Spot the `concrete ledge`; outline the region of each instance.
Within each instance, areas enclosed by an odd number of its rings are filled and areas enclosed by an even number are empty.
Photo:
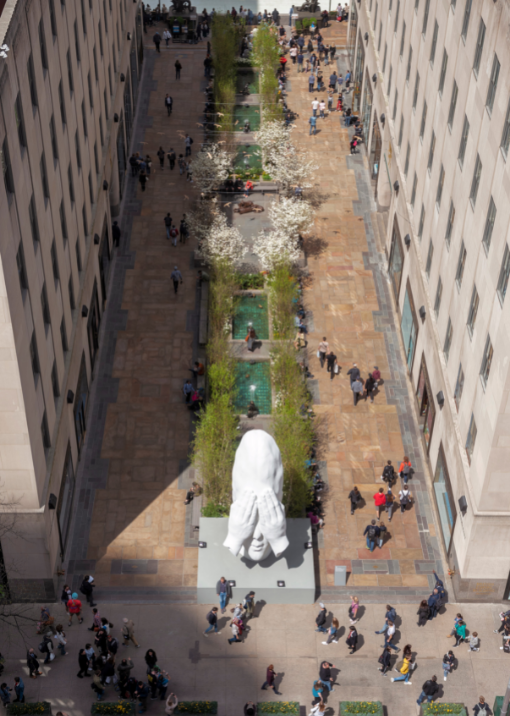
[[[199,314],[199,344],[203,346],[206,345],[208,338],[208,306],[209,284],[208,282],[203,282],[201,286],[200,311]]]

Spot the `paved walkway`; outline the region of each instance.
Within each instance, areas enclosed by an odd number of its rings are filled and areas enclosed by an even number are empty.
[[[309,151],[320,167],[317,173],[320,189],[326,197],[317,214],[316,235],[322,242],[322,249],[308,254],[310,280],[304,292],[305,306],[311,314],[308,350],[313,392],[317,398],[316,413],[326,419],[328,431],[323,467],[329,486],[325,529],[320,533],[319,565],[321,588],[328,599],[335,597],[327,588],[333,586],[335,565],[346,565],[349,576],[345,597],[354,588],[366,599],[382,600],[386,591],[397,601],[414,601],[432,585],[432,570],[443,571],[434,512],[431,505],[415,423],[386,276],[380,270],[387,263],[376,241],[376,209],[369,183],[365,152],[350,157],[349,134],[338,113],[332,112],[325,120],[317,119],[317,136],[309,136],[308,120],[312,113],[311,102],[317,94],[308,92],[308,77],[291,64],[288,105],[299,114],[293,134],[294,144]],[[404,453],[410,456],[415,472],[410,484],[415,504],[403,515],[395,510],[391,525],[383,517],[389,536],[382,549],[367,550],[363,531],[375,514],[373,496],[382,484],[379,477],[387,460],[391,459],[397,470]],[[376,364],[385,379],[373,404],[362,401],[354,408],[348,372],[355,361],[365,379]],[[322,371],[315,353],[323,336],[327,337],[341,367],[340,375],[331,381],[325,367]],[[334,37],[338,49],[345,44],[345,28],[336,24],[323,32],[326,44]],[[365,501],[364,507],[351,516],[348,495],[354,485],[358,486]],[[326,86],[333,68],[346,74],[345,53],[340,51],[337,66],[323,67]]]
[[[171,46],[159,55],[146,46],[133,149],[152,156],[152,172],[144,194],[136,178],[128,177],[121,221],[124,236],[116,263],[101,340],[101,354],[89,405],[88,434],[79,474],[80,488],[73,546],[66,581],[91,570],[103,586],[110,586],[110,598],[126,598],[150,594],[157,599],[158,590],[196,586],[197,547],[186,547],[184,492],[190,477],[186,470],[190,432],[190,414],[183,402],[182,386],[192,364],[197,318],[196,270],[192,266],[193,242],[174,248],[166,237],[163,219],[169,211],[177,227],[194,197],[195,188],[167,164],[161,171],[156,153],[160,146],[184,154],[185,132],[196,138],[192,149],[197,150],[203,137],[199,123],[203,110],[203,72],[204,47]],[[176,297],[170,277],[174,265],[178,265],[184,280]],[[169,118],[163,103],[166,91],[172,95],[175,109]],[[175,81],[174,62],[178,57],[183,67],[180,81]],[[150,44],[151,33],[144,38]]]

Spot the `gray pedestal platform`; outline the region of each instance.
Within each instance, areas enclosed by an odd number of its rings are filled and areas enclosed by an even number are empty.
[[[207,518],[201,517],[199,539],[207,543],[207,547],[198,549],[197,602],[204,604],[217,604],[216,584],[221,576],[236,582],[233,592],[233,603],[241,602],[249,591],[254,590],[256,601],[264,601],[275,604],[312,604],[315,599],[315,584],[313,550],[304,548],[304,544],[311,539],[311,527],[309,519],[287,519],[287,535],[290,545],[278,560],[273,554],[261,563],[257,563],[233,556],[223,544],[227,534],[228,518]],[[278,580],[285,581],[285,587],[277,587]]]

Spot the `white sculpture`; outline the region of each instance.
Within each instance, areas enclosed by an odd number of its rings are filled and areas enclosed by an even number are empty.
[[[233,486],[233,502],[230,509],[227,538],[224,543],[236,557],[239,554],[253,561],[259,562],[267,558],[272,550],[278,558],[290,544],[286,535],[286,525],[285,510],[281,502],[283,491],[283,470],[280,451],[274,439],[263,430],[252,430],[245,434],[236,452],[232,476]]]

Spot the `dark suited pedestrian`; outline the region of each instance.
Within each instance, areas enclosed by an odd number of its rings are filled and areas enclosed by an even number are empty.
[[[365,382],[366,399],[370,398],[370,402],[373,403],[374,401],[374,393],[376,386],[376,382],[373,378],[372,374],[370,372],[369,376]]]
[[[326,661],[323,661],[320,666],[319,678],[322,684],[326,686],[330,692],[335,690],[333,688],[333,678],[331,674],[331,669],[336,667],[334,665]]]
[[[219,634],[218,627],[217,621],[218,621],[217,617],[218,609],[217,607],[213,607],[209,613],[207,614],[206,618],[209,624],[208,628],[204,632],[204,636],[207,637],[209,632],[213,630]]]
[[[157,152],[157,155],[160,163],[160,167],[163,171],[164,167],[165,155],[165,152],[161,146],[160,147]]]
[[[175,166],[176,158],[176,154],[172,147],[167,154],[167,158],[169,163],[170,169],[171,170],[173,170]]]
[[[353,363],[353,364],[352,368],[347,371],[347,375],[349,375],[351,384],[357,379],[360,378],[360,371],[356,363]]]
[[[379,662],[382,666],[378,670],[382,672],[383,676],[387,676],[387,672],[391,666],[391,651],[390,647],[385,647],[383,653],[379,658]]]
[[[180,74],[182,67],[182,66],[179,60],[177,59],[175,63],[176,80],[180,79]]]
[[[361,494],[357,486],[354,486],[350,493],[349,493],[348,497],[351,503],[351,515],[353,515],[357,505],[361,502],[362,498]]]
[[[23,680],[19,677],[14,677],[14,690],[16,697],[12,703],[25,703],[24,690],[25,686]]]
[[[331,379],[333,379],[335,372],[335,367],[337,359],[336,355],[331,350],[327,355],[326,357],[327,361],[327,370],[331,375]]]
[[[80,669],[77,675],[78,678],[82,678],[85,676],[91,676],[88,672],[89,663],[89,659],[86,653],[85,649],[81,648],[79,652],[78,660]]]
[[[316,618],[316,623],[317,627],[316,631],[319,632],[326,633],[327,631],[325,626],[327,618],[327,609],[323,603],[320,603],[321,610],[320,611]]]
[[[179,282],[182,285],[183,281],[182,275],[177,266],[174,266],[174,269],[171,274],[171,278],[173,282],[175,295],[178,291]]]
[[[171,96],[167,93],[165,97],[164,103],[167,110],[167,115],[170,116],[172,111],[173,105],[173,100]]]
[[[160,32],[156,32],[153,37],[153,41],[155,45],[156,49],[157,52],[160,53],[160,47],[161,39],[162,39],[160,34],[158,33]]]
[[[147,173],[143,170],[142,170],[139,175],[139,181],[143,192],[145,192],[146,184],[148,180]]]
[[[112,234],[114,246],[119,247],[120,240],[121,236],[121,230],[119,226],[117,221],[113,222],[112,230]]]
[[[346,642],[350,650],[349,654],[353,654],[356,650],[358,635],[356,628],[352,625],[349,630],[348,638],[347,638]]]
[[[245,611],[245,620],[246,622],[249,618],[253,618],[254,614],[254,610],[255,602],[254,598],[255,596],[255,592],[251,591],[245,596],[244,605]]]
[[[439,688],[437,684],[437,677],[434,675],[422,685],[422,691],[416,702],[419,707],[425,699],[426,699],[429,704],[438,692]]]

